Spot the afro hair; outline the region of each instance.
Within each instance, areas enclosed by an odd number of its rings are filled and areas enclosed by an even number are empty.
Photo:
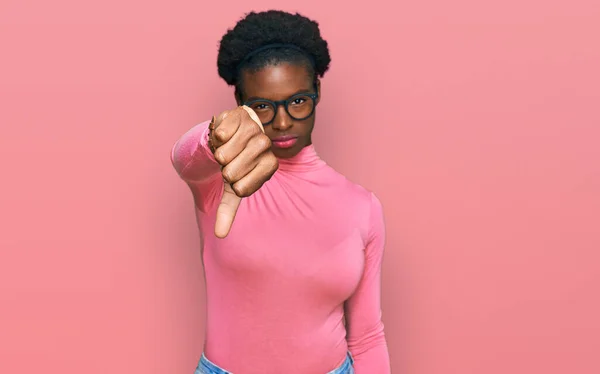
[[[220,44],[217,62],[219,76],[229,85],[238,85],[240,72],[243,69],[257,70],[265,66],[282,62],[299,63],[306,63],[309,71],[317,77],[322,77],[328,69],[331,61],[327,42],[321,36],[317,22],[297,13],[293,14],[276,10],[261,12],[250,12],[222,37]],[[270,45],[276,45],[279,47],[262,50],[261,48]],[[247,57],[258,50],[251,58]],[[286,48],[286,45],[292,46],[295,48]]]

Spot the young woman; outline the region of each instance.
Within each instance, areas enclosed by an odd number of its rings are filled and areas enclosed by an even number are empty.
[[[320,81],[331,63],[327,42],[322,39],[317,23],[303,16],[279,11],[250,13],[222,37],[218,58],[218,72],[227,84],[234,86],[238,107],[221,113],[187,131],[173,146],[171,157],[175,170],[191,189],[196,207],[207,290],[207,318],[205,345],[196,374],[353,374],[390,374],[389,357],[381,318],[380,283],[385,231],[381,204],[374,194],[346,179],[320,159],[310,139],[321,98]]]

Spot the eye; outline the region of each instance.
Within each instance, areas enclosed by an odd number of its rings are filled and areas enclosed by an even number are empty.
[[[252,109],[255,110],[261,111],[265,110],[269,110],[270,109],[270,105],[266,103],[254,103],[256,104],[252,105]]]
[[[292,102],[293,105],[299,105],[305,102],[306,100],[305,98],[301,97],[299,98],[295,98]]]

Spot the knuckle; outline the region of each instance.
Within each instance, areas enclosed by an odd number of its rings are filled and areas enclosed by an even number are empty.
[[[276,161],[271,164],[270,173],[271,178],[274,174],[275,174],[278,169],[278,161]]]
[[[234,177],[232,172],[230,168],[224,168],[222,171],[222,176],[223,178],[226,182],[231,184],[234,180]]]
[[[279,161],[275,155],[271,152],[270,152],[264,157],[266,158],[266,162],[273,168],[277,169],[279,165]]]
[[[217,162],[222,165],[224,165],[226,162],[226,158],[222,150],[216,150],[214,154],[214,157]]]
[[[238,197],[249,197],[252,193],[246,184],[239,183],[235,183],[237,184],[232,185],[232,188]]]
[[[215,127],[213,131],[213,135],[216,140],[223,142],[227,140],[231,136],[230,133],[232,130],[232,125],[239,119],[239,115],[236,115],[236,110],[225,110],[218,116],[215,122]]]
[[[242,120],[242,125],[245,131],[249,134],[253,136],[259,133],[261,131],[260,130],[256,124],[246,113],[244,118]]]
[[[228,116],[230,111],[228,110],[226,110],[222,112],[216,117],[215,125],[221,124],[224,119]]]
[[[262,162],[263,162],[263,166],[265,167],[265,173],[263,177],[265,182],[271,179],[278,169],[279,165],[279,161],[278,161],[277,157],[271,153],[266,155],[265,156]]]
[[[214,137],[219,141],[224,141],[226,138],[226,134],[225,130],[221,127],[214,129]]]
[[[232,111],[238,121],[240,121],[244,122],[247,115],[247,114],[243,108],[242,107],[238,107]]]
[[[257,136],[254,138],[257,146],[262,149],[265,150],[271,147],[271,140],[266,135],[262,134],[258,136]]]

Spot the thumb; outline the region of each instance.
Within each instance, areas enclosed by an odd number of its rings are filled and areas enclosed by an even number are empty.
[[[215,228],[215,235],[220,238],[224,238],[229,234],[239,206],[242,198],[236,195],[229,183],[225,182],[223,194],[221,201],[217,209]],[[260,128],[264,133],[264,129],[260,120],[254,111],[250,108],[246,106],[241,107],[247,112],[250,117]]]
[[[260,128],[263,132],[264,134],[264,128],[257,114],[249,107],[244,105],[244,106],[241,107],[247,112],[250,117]]]
[[[229,183],[225,182],[223,194],[221,201],[217,209],[215,229],[215,235],[219,238],[225,238],[229,233],[242,198],[236,195]]]

